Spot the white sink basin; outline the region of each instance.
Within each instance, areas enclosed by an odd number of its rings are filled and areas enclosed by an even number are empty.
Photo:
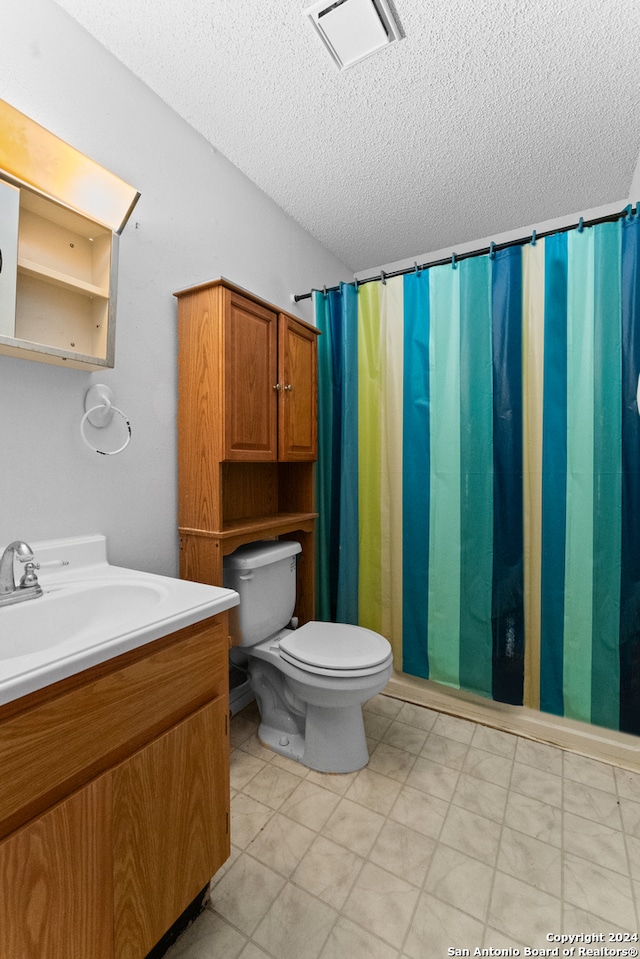
[[[36,562],[42,565],[37,575],[43,590],[43,596],[0,608],[0,705],[174,631],[203,620],[238,604],[238,595],[232,590],[112,566],[107,562],[105,536],[91,536],[31,544]]]

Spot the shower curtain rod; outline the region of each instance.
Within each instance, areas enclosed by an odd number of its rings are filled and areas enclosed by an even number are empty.
[[[387,279],[451,263],[455,269],[456,264],[465,259],[494,253],[511,247],[527,245],[548,236],[577,229],[581,231],[585,228],[608,222],[615,222],[620,219],[625,218],[630,219],[633,214],[633,207],[630,203],[621,212],[585,221],[581,216],[578,223],[539,233],[535,229],[530,236],[496,244],[492,242],[489,247],[458,254],[453,253],[451,256],[419,265],[415,261],[413,266],[387,272],[381,270],[379,274],[358,280],[354,277],[353,283],[357,287],[366,283]],[[304,294],[294,294],[292,298],[295,303],[312,297],[314,291],[325,293],[340,290],[340,285],[319,290],[313,289],[309,292]],[[635,215],[640,215],[640,201],[635,207]]]

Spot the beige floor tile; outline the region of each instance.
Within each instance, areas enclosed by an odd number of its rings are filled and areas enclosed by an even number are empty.
[[[274,814],[273,809],[242,793],[238,793],[231,802],[231,827],[230,831],[232,844],[244,850]]]
[[[405,955],[413,959],[427,959],[427,957],[447,957],[449,948],[470,949],[470,956],[482,943],[483,923],[465,913],[424,892],[419,899],[404,946]]]
[[[433,731],[438,734],[467,744],[471,742],[475,731],[476,725],[466,720],[450,715],[440,713],[433,727]]]
[[[387,820],[380,833],[369,855],[371,861],[418,887],[422,886],[431,861],[436,844],[435,841],[397,822]]]
[[[636,923],[636,917],[632,882],[628,876],[623,876],[601,865],[595,864],[567,853],[564,857],[564,877],[563,894],[566,901],[625,929],[632,930]]]
[[[508,793],[506,788],[481,780],[462,772],[458,779],[452,801],[456,805],[460,806],[483,817],[499,823],[503,821]]]
[[[565,779],[610,792],[616,793],[616,783],[613,768],[608,764],[578,755],[566,752],[563,759],[563,772]]]
[[[242,790],[246,784],[266,766],[265,761],[247,752],[240,748],[232,750],[230,757],[230,782],[231,788],[238,790]]]
[[[281,812],[288,817],[316,831],[320,831],[340,800],[338,795],[325,788],[305,779],[295,789],[281,807]]]
[[[602,790],[590,786],[565,779],[563,804],[565,813],[568,813],[603,824],[615,829],[621,829],[622,825],[619,802],[615,793]]]
[[[629,870],[629,862],[623,833],[599,822],[565,813],[564,818],[564,851],[621,873],[627,874]]]
[[[515,757],[516,761],[539,770],[557,775],[562,775],[562,768],[563,752],[557,747],[527,739],[518,738]]]
[[[390,727],[393,721],[391,717],[385,716],[370,710],[363,710],[363,719],[366,737],[370,741],[380,741],[389,727]]]
[[[384,742],[415,755],[420,754],[428,735],[428,732],[402,722],[395,720],[390,725],[382,738]]]
[[[397,959],[398,955],[397,950],[345,917],[340,916],[337,921],[323,949],[319,959]]]
[[[425,891],[437,898],[481,921],[485,919],[491,889],[492,867],[459,851],[439,843],[434,855],[424,887]]]
[[[411,770],[406,781],[407,785],[423,791],[446,801],[452,799],[459,775],[458,771],[427,759],[418,758]]]
[[[561,903],[558,898],[523,882],[512,876],[497,871],[493,887],[488,922],[491,928],[533,948],[547,947],[546,934],[560,929],[561,919]]]
[[[538,839],[558,847],[562,846],[562,827],[563,819],[561,810],[556,806],[551,806],[532,797],[517,793],[511,790],[508,794],[504,820],[505,825]]]
[[[280,814],[275,814],[247,848],[247,852],[274,871],[289,878],[311,845],[316,835],[312,830]]]
[[[322,836],[318,836],[299,864],[292,877],[295,883],[336,909],[341,909],[363,865],[364,860],[344,847]]]
[[[518,761],[518,749],[510,781],[510,788],[516,792],[538,799],[550,805],[562,807],[562,793],[563,781],[561,776]]]
[[[430,731],[433,727],[439,715],[436,711],[410,703],[404,703],[396,717],[399,721],[426,731]]]
[[[298,786],[300,782],[299,778],[293,774],[272,764],[268,764],[250,780],[244,788],[244,792],[248,795],[273,809],[278,809]]]
[[[439,837],[443,824],[449,808],[449,803],[408,786],[403,786],[394,805],[389,814],[389,818],[402,824],[424,835],[435,839]]]
[[[471,745],[476,748],[482,749],[509,758],[513,758],[515,754],[517,743],[517,737],[512,734],[486,726],[478,725],[475,730]]]
[[[451,803],[440,837],[441,842],[484,862],[491,866],[495,865],[500,841],[501,827],[498,823]]]
[[[337,914],[332,908],[316,899],[300,888],[288,883],[278,895],[256,930],[252,937],[257,944],[281,959],[317,959],[336,921]]]
[[[465,759],[463,769],[466,774],[504,788],[508,788],[514,761],[510,758],[477,748],[472,745],[468,750]]]
[[[369,862],[365,864],[342,910],[344,915],[396,948],[400,948],[410,925],[419,892],[406,881]]]
[[[385,817],[380,814],[343,797],[327,822],[323,831],[323,835],[361,856],[366,857],[370,851],[385,821]]]
[[[562,889],[562,877],[561,854],[559,847],[547,843],[505,826],[501,835],[497,866],[499,870],[517,878],[536,888],[555,896],[560,897]]]
[[[433,731],[426,740],[421,753],[421,758],[427,759],[458,770],[462,769],[467,752],[469,747],[466,743],[462,743],[437,734]]]
[[[377,694],[363,704],[363,711],[369,711],[378,713],[391,719],[395,718],[403,707],[404,703],[400,700],[381,694]]]
[[[381,740],[371,752],[368,768],[383,775],[401,782],[405,782],[416,760],[415,755]]]
[[[382,814],[387,815],[394,803],[402,787],[400,783],[368,768],[365,768],[359,772],[346,794],[346,798]]]
[[[250,936],[258,925],[286,882],[282,877],[244,853],[213,889],[211,897],[211,907],[221,916],[243,933]]]

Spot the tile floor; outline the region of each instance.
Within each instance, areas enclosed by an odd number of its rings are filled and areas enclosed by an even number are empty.
[[[624,941],[625,935],[637,933],[640,896],[640,776],[545,745],[380,695],[365,703],[364,714],[371,755],[367,769],[341,776],[315,773],[262,747],[256,737],[258,713],[253,703],[232,719],[231,728],[232,856],[212,881],[210,904],[167,953],[168,959],[435,959],[454,955],[542,955],[562,954],[563,946],[546,935],[580,934],[573,956],[590,954],[583,949],[640,948],[638,941]],[[608,941],[616,933],[623,941]]]

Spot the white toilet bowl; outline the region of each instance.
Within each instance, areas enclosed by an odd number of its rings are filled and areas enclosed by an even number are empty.
[[[384,688],[392,673],[392,652],[389,642],[379,634],[359,626],[311,621],[298,629],[284,628],[291,618],[295,601],[295,564],[291,558],[301,551],[298,542],[276,541],[242,547],[225,559],[225,584],[240,593],[240,605],[232,616],[231,630],[241,641],[238,650],[246,659],[250,682],[262,718],[258,734],[263,743],[275,751],[318,771],[338,773],[352,772],[366,765],[369,758],[365,735],[361,704]],[[269,631],[265,639],[261,624],[263,618]],[[281,608],[281,615],[276,615],[275,608]]]
[[[392,656],[389,644],[378,634],[360,627],[328,623],[311,622],[295,631],[285,630],[264,642],[244,650],[248,657],[250,681],[262,716],[258,736],[265,745],[318,771],[340,773],[355,771],[366,765],[369,759],[361,707],[363,703],[384,688],[392,673]],[[310,638],[313,648],[319,648],[325,640],[330,654],[322,658],[332,664],[324,668],[316,663],[295,663],[294,657],[284,648],[295,639],[297,649],[304,652]],[[345,651],[349,649],[350,639],[361,647],[360,666],[342,666],[334,648],[340,643]],[[355,663],[353,654],[345,660]],[[365,656],[364,646],[369,650],[368,660]]]

